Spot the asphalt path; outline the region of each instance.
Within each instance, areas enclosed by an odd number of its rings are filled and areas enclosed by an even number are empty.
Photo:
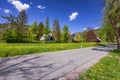
[[[115,48],[114,46],[109,46],[105,47],[94,47],[78,49],[68,50],[63,51],[51,52],[40,54],[36,54],[20,56],[5,58],[1,58],[0,61],[0,80],[58,80],[62,77],[79,67],[82,66],[88,62],[89,62],[102,55],[107,55],[107,53]]]

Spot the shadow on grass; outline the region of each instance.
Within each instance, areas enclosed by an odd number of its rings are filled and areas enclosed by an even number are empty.
[[[105,44],[98,43],[95,45],[100,46],[108,46]]]
[[[118,55],[120,55],[120,50],[116,49],[115,49],[111,52]]]

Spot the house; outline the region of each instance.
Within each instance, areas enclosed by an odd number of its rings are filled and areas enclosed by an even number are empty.
[[[49,34],[48,37],[48,41],[54,41],[52,34]]]
[[[93,41],[93,42],[97,42],[98,43],[103,41],[98,37],[96,37]]]
[[[43,34],[40,39],[40,41],[45,41],[46,39],[46,34]]]
[[[40,39],[40,41],[44,41],[42,42],[47,41],[53,41],[54,40],[52,36],[52,34],[47,34],[49,35],[43,34]]]

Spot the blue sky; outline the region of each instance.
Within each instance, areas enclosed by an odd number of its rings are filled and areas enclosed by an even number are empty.
[[[28,23],[31,24],[35,21],[37,21],[39,24],[42,20],[42,22],[45,22],[47,16],[49,16],[50,20],[50,27],[52,27],[54,19],[58,19],[61,29],[66,23],[69,27],[69,30],[74,33],[75,32],[80,32],[87,27],[91,27],[95,28],[97,27],[101,27],[102,23],[101,19],[103,18],[103,13],[101,12],[103,8],[102,4],[101,6],[102,0],[0,0],[0,15],[1,15],[5,16],[10,14],[17,15],[18,15],[18,12],[22,10],[26,10],[28,15]],[[6,21],[0,17],[0,23],[4,23]]]

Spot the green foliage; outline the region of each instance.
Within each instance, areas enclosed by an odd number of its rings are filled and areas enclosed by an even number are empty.
[[[80,42],[81,38],[80,37],[80,33],[78,32],[76,32],[74,39],[76,42]]]
[[[0,57],[5,57],[14,56],[21,55],[32,54],[46,52],[56,51],[65,50],[72,49],[81,48],[81,46],[82,44],[82,47],[86,47],[97,46],[99,46],[95,44],[97,43],[19,43],[21,44],[15,43],[0,43]]]
[[[47,35],[51,32],[50,29],[49,21],[49,17],[47,17],[46,21],[45,32],[46,36]]]
[[[92,67],[86,72],[84,74],[80,75],[79,80],[119,80],[120,78],[120,51],[119,50],[115,50],[108,55],[108,56],[103,59],[98,63]]]
[[[30,32],[32,36],[33,34],[33,39],[36,40],[37,40],[38,28],[37,22],[33,22],[33,23],[29,28],[29,34]]]
[[[61,38],[60,40],[61,36],[61,32],[59,24],[59,21],[58,20],[54,20],[54,23],[52,29],[52,34],[55,41],[56,42],[61,42]]]
[[[69,33],[68,26],[66,24],[63,28],[63,39],[65,40],[62,40],[66,43],[69,42]]]
[[[28,41],[30,42],[29,36],[31,39],[30,34],[28,37],[29,29],[28,31],[28,26],[26,25],[27,23],[27,15],[25,11],[24,10],[18,13],[20,14],[16,17],[11,15],[8,17],[2,17],[8,21],[8,26],[9,28],[5,31],[3,35],[3,39],[7,41],[5,42],[13,43],[29,42]]]
[[[120,3],[120,0],[106,0],[105,12],[105,16],[103,17],[105,17],[105,21],[109,21],[111,24],[113,28],[116,39],[117,43],[117,48],[120,49],[120,40],[119,42],[120,34],[120,24],[119,26],[120,20],[120,5],[119,7]]]
[[[11,42],[15,43],[17,40],[17,34],[15,30],[13,30],[7,29],[3,34],[3,39],[7,40],[5,41],[9,43],[10,42]]]
[[[104,42],[114,42],[115,40],[115,36],[113,28],[111,24],[112,23],[106,22],[102,25],[104,26],[100,29],[99,34],[100,39]]]
[[[40,40],[41,36],[45,33],[45,27],[43,23],[44,22],[40,22],[39,26],[38,24],[38,29],[37,40]]]
[[[87,31],[86,30],[82,32],[81,34],[82,36],[81,35],[82,39],[82,42],[86,42],[86,37]]]
[[[3,36],[2,35],[7,28],[7,24],[0,24],[0,39],[2,42]]]

